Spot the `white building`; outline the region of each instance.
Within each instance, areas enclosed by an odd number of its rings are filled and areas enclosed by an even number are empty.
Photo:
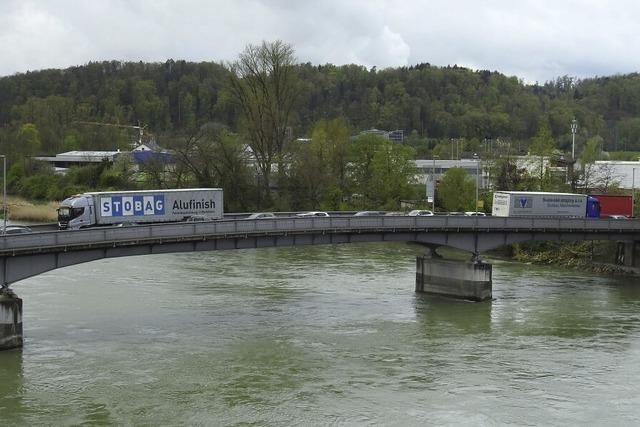
[[[638,188],[640,184],[640,161],[596,161],[591,167],[589,182],[594,186],[602,186],[614,184],[621,188],[626,189]]]
[[[487,179],[486,172],[482,170],[482,159],[461,159],[457,160],[441,159],[432,159],[430,160],[415,160],[417,171],[416,179],[421,183],[425,184],[429,181],[430,177],[434,176],[436,181],[440,179],[449,169],[456,167],[463,168],[474,181],[479,173],[480,175],[480,188],[485,188],[487,184]]]

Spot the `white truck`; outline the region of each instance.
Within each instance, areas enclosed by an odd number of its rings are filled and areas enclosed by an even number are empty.
[[[593,197],[581,194],[540,192],[496,191],[493,196],[493,200],[492,215],[502,217],[518,217],[522,216],[551,217],[599,218],[600,206],[598,200]]]
[[[223,190],[219,188],[197,188],[195,189],[181,189],[103,192],[90,192],[77,195],[65,199],[57,210],[58,214],[58,227],[62,230],[108,225],[186,221],[190,219],[221,219],[223,215]]]

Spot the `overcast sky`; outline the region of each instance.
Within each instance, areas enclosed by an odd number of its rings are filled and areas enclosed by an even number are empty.
[[[246,45],[279,39],[293,45],[299,62],[343,64],[353,63],[380,69],[427,62],[439,66],[456,64],[474,69],[487,69],[518,77],[530,83],[547,81],[563,75],[589,77],[635,72],[640,70],[640,2],[631,0],[394,0],[104,0],[0,0],[0,75],[49,68],[63,68],[99,60],[153,61],[163,62],[169,58],[193,61],[233,61]]]

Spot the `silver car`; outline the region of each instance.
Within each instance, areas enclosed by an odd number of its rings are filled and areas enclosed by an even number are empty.
[[[254,220],[257,219],[273,219],[277,216],[273,213],[267,212],[263,212],[265,213],[254,213],[247,217],[246,219]]]
[[[296,214],[297,217],[329,217],[329,215],[327,212],[319,211],[312,211],[308,212],[300,213]]]
[[[7,225],[6,228],[2,226],[0,226],[0,235],[19,234],[27,233],[31,233],[32,232],[31,228],[27,227],[28,226],[12,225]]]
[[[433,212],[429,210],[412,210],[406,215],[411,216],[434,216]]]

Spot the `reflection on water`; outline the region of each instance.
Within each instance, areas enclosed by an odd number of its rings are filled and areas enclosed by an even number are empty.
[[[638,404],[640,285],[634,281],[500,262],[494,264],[494,300],[482,303],[459,302],[414,293],[416,246],[397,244],[360,244],[148,256],[106,260],[62,269],[20,282],[14,288],[24,300],[25,347],[23,351],[0,353],[0,412],[8,424],[115,424],[290,425],[365,424],[398,425],[452,424],[637,424]]]

